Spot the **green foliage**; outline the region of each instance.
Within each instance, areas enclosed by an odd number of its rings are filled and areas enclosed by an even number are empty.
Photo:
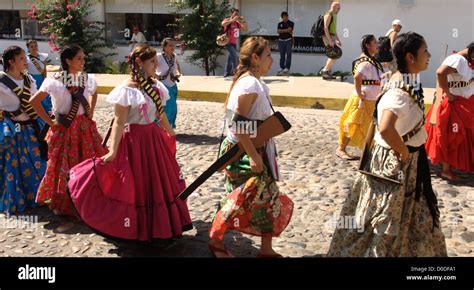
[[[116,53],[104,53],[100,51],[103,48],[114,48],[111,46],[107,45],[104,35],[104,23],[96,21],[89,22],[84,19],[90,14],[92,6],[96,0],[83,0],[79,1],[63,0],[38,0],[31,8],[28,14],[30,18],[35,19],[44,26],[40,33],[49,34],[50,39],[48,43],[53,51],[58,51],[63,47],[70,44],[76,44],[82,47],[87,56],[86,61],[86,70],[89,72],[104,72],[106,68],[104,63],[104,59]]]
[[[223,48],[216,44],[216,37],[223,32],[221,24],[222,20],[230,14],[230,6],[227,0],[220,1],[220,3],[214,0],[183,0],[171,2],[170,6],[175,8],[176,24],[173,25],[178,29],[182,40],[189,49],[194,51],[192,55],[188,58],[188,61],[203,68],[208,76],[218,67],[217,59],[222,53]],[[185,10],[190,10],[191,12],[187,14],[181,14]]]
[[[109,59],[105,61],[105,65],[106,67],[105,72],[109,74],[129,74],[130,72],[129,66],[127,62],[125,61],[121,62],[115,61],[113,61]]]

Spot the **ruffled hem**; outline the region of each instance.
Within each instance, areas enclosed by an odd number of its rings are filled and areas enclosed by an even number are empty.
[[[178,163],[167,147],[164,130],[152,123],[145,125],[132,124],[130,130],[122,135],[117,156],[114,161],[103,165],[100,159],[89,159],[71,169],[71,177],[68,185],[73,204],[84,223],[103,234],[118,238],[145,241],[155,239],[167,239],[181,236],[184,231],[192,228],[191,218],[186,203],[178,198],[178,194],[186,188]]]
[[[428,121],[425,125],[428,135],[426,146],[427,153],[432,163],[435,164],[445,162],[451,165],[452,167],[465,172],[474,172],[474,160],[472,157],[474,153],[474,99],[468,99],[461,97],[457,97],[455,101],[451,103],[446,98],[442,101],[439,107],[438,116],[436,121],[437,125],[431,125]],[[427,115],[427,121],[431,118],[433,108],[432,106]]]
[[[349,146],[355,146],[361,149],[364,148],[368,130],[372,120],[372,115],[375,109],[375,105],[376,101],[364,100],[361,101],[357,94],[352,94],[346,105],[342,115],[341,115],[339,127],[339,144],[342,144],[344,137],[350,138]]]
[[[23,212],[29,206],[33,207],[36,206],[35,200],[37,190],[45,172],[46,166],[46,162],[41,159],[40,148],[32,122],[20,125],[20,132],[14,132],[15,126],[10,127],[4,122],[0,122],[4,130],[12,132],[0,143],[0,161],[3,167],[0,173],[0,212],[19,213]]]

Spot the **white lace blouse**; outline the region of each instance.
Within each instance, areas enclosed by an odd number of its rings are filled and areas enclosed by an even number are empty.
[[[127,123],[132,124],[148,124],[154,121],[157,114],[157,110],[153,101],[145,92],[138,88],[133,88],[123,84],[116,87],[109,94],[106,99],[106,101],[112,104],[117,104],[125,107],[130,106],[130,108]],[[157,82],[155,86],[159,90],[163,108],[165,106],[167,101],[170,97],[167,89],[161,82]]]

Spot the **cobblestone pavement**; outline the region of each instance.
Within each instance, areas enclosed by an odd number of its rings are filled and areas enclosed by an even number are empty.
[[[333,230],[325,224],[334,214],[338,214],[355,178],[358,161],[349,163],[334,156],[337,140],[337,129],[340,112],[309,109],[279,108],[294,126],[291,130],[278,138],[277,143],[280,155],[280,167],[284,178],[279,184],[281,190],[289,195],[295,203],[294,215],[288,227],[280,237],[274,240],[275,249],[287,257],[321,257],[327,253]],[[223,173],[217,173],[189,197],[188,203],[195,228],[171,243],[148,243],[114,240],[100,236],[83,224],[79,224],[68,232],[60,234],[53,231],[60,221],[45,207],[32,209],[17,217],[0,214],[0,256],[48,256],[91,257],[144,256],[193,257],[210,257],[207,247],[208,231],[216,206],[223,193]],[[188,185],[216,159],[221,127],[222,104],[215,103],[179,101],[177,158],[183,169]],[[474,175],[461,175],[465,180],[455,185],[448,184],[435,174],[441,169],[434,166],[432,177],[434,188],[439,198],[443,231],[446,236],[449,256],[474,256]],[[249,257],[256,256],[260,239],[231,231],[226,236],[226,245],[236,256]],[[100,99],[95,116],[100,132],[104,133],[112,116],[112,108]],[[28,218],[38,221],[35,227],[20,221]]]

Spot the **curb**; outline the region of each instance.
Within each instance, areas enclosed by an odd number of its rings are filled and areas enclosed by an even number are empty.
[[[334,110],[343,110],[348,99],[349,98],[327,97],[317,97],[295,96],[271,95],[272,103],[276,106],[286,107],[307,108]],[[178,99],[193,101],[203,101],[224,103],[228,93],[218,92],[194,91],[183,90],[179,90]],[[98,86],[97,90],[98,94],[107,94],[111,92],[114,87],[110,86]],[[425,104],[426,112],[428,111],[432,104]]]

